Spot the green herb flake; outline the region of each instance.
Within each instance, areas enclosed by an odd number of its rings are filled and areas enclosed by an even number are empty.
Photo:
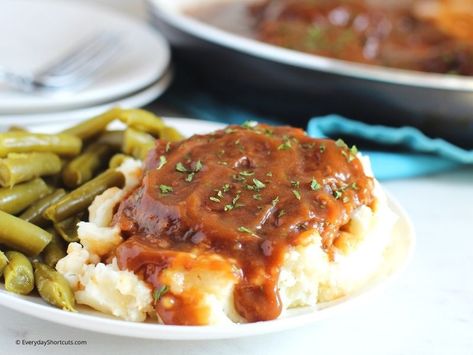
[[[356,191],[357,189],[358,191],[358,186],[356,182],[355,182],[351,184],[351,188]]]
[[[178,162],[175,167],[175,170],[182,173],[186,173],[188,172],[184,165],[180,162]]]
[[[167,142],[165,149],[166,154],[168,151],[169,153],[169,151],[171,147],[171,142]]]
[[[299,200],[301,200],[301,195],[299,191],[297,190],[292,190],[293,193],[295,197]]]
[[[333,195],[335,198],[336,199],[340,199],[341,195],[342,197],[342,192],[338,190],[334,190],[336,191],[333,191]]]
[[[257,190],[258,189],[262,189],[266,187],[266,185],[262,182],[259,180],[255,178],[253,178],[253,182]]]
[[[227,204],[226,206],[225,204],[224,211],[226,212],[231,210],[235,207],[231,204]]]
[[[281,209],[278,214],[277,217],[280,218],[286,214],[286,211],[283,209]]]
[[[319,184],[315,178],[312,178],[310,186],[313,191],[317,191],[321,189],[321,185]]]
[[[159,288],[155,288],[153,292],[153,297],[154,303],[156,303],[169,291],[169,287],[166,285],[164,285]]]
[[[249,234],[254,235],[255,233],[249,229],[243,226],[241,226],[236,229],[240,232]]]
[[[335,143],[338,147],[343,148],[344,148],[348,149],[348,145],[344,142],[344,140],[339,138]]]
[[[202,162],[199,159],[196,163],[193,171],[196,172],[198,172],[202,170],[203,166]]]
[[[196,173],[192,172],[190,173],[189,173],[185,180],[187,182],[192,182],[193,178],[194,178],[195,174]]]
[[[279,196],[278,196],[272,200],[272,205],[274,208],[279,201]]]
[[[321,144],[319,147],[319,149],[320,153],[324,153],[326,149],[326,148],[325,144]]]
[[[167,160],[165,156],[163,155],[161,155],[160,158],[160,162],[157,168],[157,170],[160,170],[167,162]]]
[[[214,202],[219,203],[220,201],[221,200],[216,197],[212,196],[208,198],[210,199],[210,200]]]
[[[238,182],[246,182],[246,178],[242,176],[238,175],[237,176],[236,174],[232,176],[233,180],[237,181]]]
[[[275,133],[271,130],[267,128],[264,129],[264,134],[267,136],[272,137],[274,134]]]
[[[290,141],[288,140],[279,145],[277,149],[280,150],[288,150],[292,148],[292,145]]]
[[[239,175],[247,177],[250,176],[254,175],[254,172],[248,171],[243,171],[239,172]]]
[[[224,184],[222,187],[223,192],[228,192],[230,188],[230,185],[228,184]]]
[[[167,194],[171,192],[173,192],[173,188],[172,187],[167,185],[162,185],[162,183],[159,187],[160,190],[162,194]]]
[[[266,175],[266,176],[271,177],[273,176],[272,173],[273,172],[268,172]]]
[[[241,126],[242,127],[247,129],[251,129],[255,127],[255,126],[259,123],[255,121],[246,121],[242,123]]]
[[[350,153],[354,156],[356,156],[358,153],[358,149],[356,145],[353,145],[350,149]]]
[[[295,188],[299,188],[300,184],[300,182],[298,181],[291,181],[291,186]]]
[[[261,194],[254,194],[253,197],[253,199],[258,200],[262,200]]]

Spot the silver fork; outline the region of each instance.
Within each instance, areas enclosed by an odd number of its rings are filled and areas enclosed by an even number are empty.
[[[50,65],[36,73],[18,73],[10,71],[0,67],[0,81],[5,83],[16,89],[27,92],[40,91],[55,91],[82,87],[82,86],[91,81],[92,77],[110,61],[119,48],[120,38],[116,33],[110,32],[103,32],[90,38],[83,42],[66,55]]]

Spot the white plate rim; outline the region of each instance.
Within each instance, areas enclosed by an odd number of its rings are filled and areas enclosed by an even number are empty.
[[[211,340],[237,338],[278,332],[311,324],[342,314],[344,310],[359,303],[380,292],[400,276],[409,263],[413,256],[415,245],[415,232],[412,222],[403,208],[388,192],[388,202],[399,218],[398,223],[403,223],[403,229],[407,231],[402,237],[407,245],[403,259],[392,273],[354,295],[331,302],[324,308],[317,310],[310,307],[302,308],[296,311],[305,313],[271,321],[243,324],[234,324],[214,326],[184,326],[162,325],[154,323],[136,323],[112,318],[108,316],[86,314],[66,312],[46,304],[29,301],[27,297],[11,294],[0,287],[0,305],[7,307],[18,312],[63,325],[95,332],[136,338],[170,340]],[[195,133],[204,133],[226,126],[220,123],[183,118],[165,118],[165,121],[179,129],[193,124],[198,128]],[[49,125],[53,127],[52,132],[57,131],[58,123]],[[36,129],[42,131],[47,130],[48,126],[43,126]],[[70,123],[59,123],[59,127],[70,125]]]
[[[171,2],[167,0],[147,0],[151,12],[158,16],[172,26],[188,34],[236,51],[267,60],[312,70],[372,81],[415,87],[468,92],[473,90],[473,78],[449,75],[421,72],[363,64],[309,54],[268,44],[225,31],[199,21],[182,13],[185,7],[194,2],[187,0],[175,0]]]
[[[4,115],[0,114],[0,128],[15,125],[27,125],[28,127],[48,123],[60,122],[65,120],[69,122],[95,116],[113,107],[133,108],[142,107],[152,102],[165,93],[172,82],[174,75],[174,71],[171,66],[166,72],[158,81],[143,89],[127,96],[94,106],[72,110],[49,113],[31,114],[18,114]]]

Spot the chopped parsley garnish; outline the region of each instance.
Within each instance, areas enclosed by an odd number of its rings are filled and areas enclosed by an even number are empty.
[[[338,147],[343,148],[349,149],[347,144],[343,141],[345,140],[339,138],[335,143]]]
[[[292,145],[289,139],[285,139],[283,143],[279,145],[277,149],[280,150],[288,150],[292,148]]]
[[[210,200],[214,202],[219,203],[220,201],[221,200],[216,197],[212,196],[208,198],[210,199]]]
[[[280,218],[286,214],[286,211],[283,209],[281,209],[278,214],[277,217]]]
[[[312,178],[310,186],[313,191],[317,191],[321,189],[321,185],[319,184],[315,178]]]
[[[258,200],[262,200],[261,194],[257,193],[259,194],[254,194],[253,197],[253,199]]]
[[[348,162],[352,162],[356,157],[357,153],[358,155],[358,150],[356,146],[354,144],[350,149],[348,146],[342,139],[338,139],[336,142],[336,145],[341,148],[342,148],[342,155],[346,158]],[[348,149],[348,153],[347,151]]]
[[[264,183],[259,180],[255,178],[253,178],[253,182],[255,186],[256,189],[259,190],[264,188],[267,186]]]
[[[324,153],[326,149],[326,148],[325,144],[321,144],[319,148],[320,153]]]
[[[293,193],[295,197],[299,200],[301,200],[301,195],[299,191],[297,190],[292,190]]]
[[[196,173],[200,171],[203,167],[202,161],[198,160],[195,164],[193,169],[191,170],[187,169],[181,162],[178,162],[175,167],[176,171],[180,172],[181,173],[188,173],[188,174],[185,180],[187,182],[191,182],[193,179]]]
[[[245,128],[250,129],[254,128],[258,123],[259,122],[253,121],[246,121],[241,124],[241,127]]]
[[[187,170],[184,165],[180,162],[178,162],[175,167],[176,171],[183,173],[187,173]]]
[[[196,163],[193,171],[195,172],[199,172],[203,167],[203,165],[201,161],[199,159]]]
[[[299,188],[300,184],[300,182],[298,181],[291,181],[291,186],[295,188]]]
[[[187,182],[192,182],[193,178],[195,174],[196,173],[193,172],[189,173],[185,180]]]
[[[279,196],[278,196],[272,200],[272,205],[274,208],[279,201]]]
[[[232,176],[233,180],[234,180],[238,182],[246,182],[246,178],[237,174],[236,174]]]
[[[230,185],[228,184],[224,184],[222,187],[223,192],[228,192],[230,188]]]
[[[160,170],[167,162],[167,160],[165,156],[163,155],[160,156],[160,161],[158,166],[157,169],[158,170]]]
[[[338,190],[334,190],[336,191],[333,191],[333,195],[335,198],[336,199],[340,199],[341,195],[342,197],[342,192]]]
[[[255,233],[249,229],[243,226],[240,226],[237,230],[240,232],[249,234],[254,235],[255,235]]]
[[[162,185],[162,183],[159,187],[160,190],[162,194],[167,194],[171,192],[173,192],[173,188],[172,187],[167,185]]]
[[[154,303],[158,302],[162,297],[163,296],[169,291],[169,287],[166,285],[164,285],[159,288],[155,288],[153,292],[153,297]]]
[[[254,172],[248,171],[243,171],[239,172],[239,175],[247,177],[250,176],[254,175]]]
[[[268,172],[266,175],[266,176],[271,177],[272,177],[272,172]]]

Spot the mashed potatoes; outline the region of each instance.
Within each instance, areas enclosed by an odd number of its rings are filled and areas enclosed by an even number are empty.
[[[329,301],[354,292],[376,273],[383,258],[383,253],[391,238],[391,231],[397,217],[390,211],[383,191],[376,182],[374,193],[376,200],[373,209],[363,206],[354,211],[350,222],[334,243],[331,256],[322,247],[322,240],[319,234],[313,231],[307,231],[302,234],[297,245],[291,247],[286,252],[277,283],[284,310],[296,307],[313,306],[320,302]],[[107,265],[100,263],[100,258],[106,255],[122,242],[118,227],[110,227],[113,210],[127,192],[139,183],[141,172],[140,163],[128,159],[120,169],[126,176],[127,185],[123,190],[112,188],[97,197],[89,209],[91,221],[79,223],[79,237],[83,247],[76,243],[70,244],[67,256],[58,262],[57,268],[69,281],[74,290],[77,302],[114,316],[133,321],[143,321],[149,313],[153,313],[152,289],[132,272],[119,270],[115,258]],[[232,293],[242,274],[235,262],[216,254],[199,255],[192,252],[183,252],[163,271],[161,279],[169,288],[162,298],[161,307],[171,306],[177,297],[191,311],[198,311],[199,319],[195,320],[195,324],[216,324],[238,322],[246,322],[235,309]],[[368,161],[362,157],[366,174],[372,175]]]

